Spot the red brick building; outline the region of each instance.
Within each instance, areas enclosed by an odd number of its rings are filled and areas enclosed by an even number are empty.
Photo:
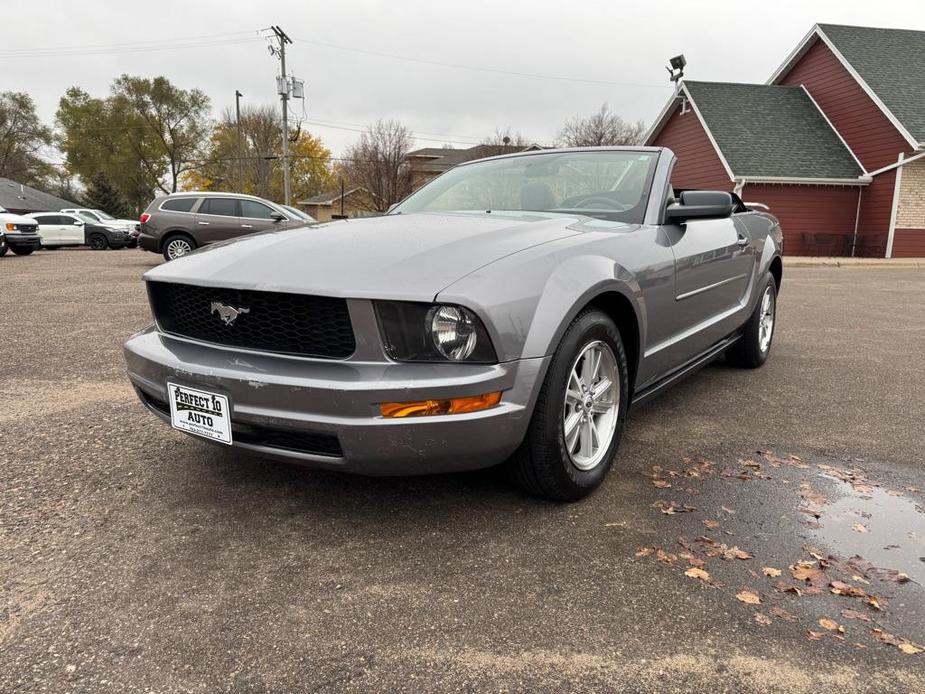
[[[746,201],[766,203],[779,218],[785,233],[785,253],[801,255],[859,255],[894,257],[925,256],[925,44],[925,32],[823,24],[815,26],[765,85],[683,81],[647,135],[646,143],[670,147],[680,157],[672,181],[675,188],[702,188],[734,190]]]

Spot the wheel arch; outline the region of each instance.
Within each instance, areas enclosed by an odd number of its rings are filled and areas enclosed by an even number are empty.
[[[200,246],[190,232],[183,228],[179,227],[166,230],[161,234],[158,246],[158,252],[163,253],[166,247],[167,242],[172,238],[178,236],[182,236],[188,239],[192,244],[193,248],[197,248]]]
[[[783,267],[782,260],[779,255],[775,255],[771,261],[769,267],[769,271],[774,278],[777,286],[778,294],[781,287]]]

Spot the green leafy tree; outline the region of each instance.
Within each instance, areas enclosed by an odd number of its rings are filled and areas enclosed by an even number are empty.
[[[176,191],[182,175],[197,164],[210,129],[209,100],[201,90],[182,90],[163,77],[150,79],[124,75],[114,81],[109,97],[97,98],[76,87],[68,89],[60,101],[56,119],[60,134],[58,144],[66,159],[66,168],[88,186],[100,172],[133,209],[141,210],[158,191],[166,193]]]
[[[0,176],[13,179],[21,183],[43,187],[55,174],[54,167],[42,158],[41,150],[53,146],[53,135],[50,128],[42,124],[35,111],[35,105],[31,97],[25,93],[11,92],[0,92]]]
[[[114,187],[104,173],[99,172],[88,185],[84,196],[89,207],[96,209],[100,209],[117,218],[127,218],[133,216],[133,211],[126,202],[119,191]]]

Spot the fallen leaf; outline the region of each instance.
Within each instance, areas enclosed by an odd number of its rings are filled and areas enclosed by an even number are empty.
[[[809,561],[802,561],[789,567],[792,575],[794,579],[808,581],[822,573],[821,569],[817,567],[815,562]]]
[[[674,554],[668,553],[663,550],[659,548],[656,553],[656,559],[661,563],[669,565],[673,564],[677,560],[677,556]]]
[[[659,500],[652,504],[652,507],[660,509],[663,514],[670,515],[681,513],[692,512],[697,510],[697,508],[692,506],[684,505],[683,506],[674,501]]]
[[[862,524],[859,523],[852,525],[852,530],[859,533],[865,533],[869,532],[869,528]]]
[[[821,640],[825,634],[819,632],[811,631],[813,630],[808,630],[806,633],[808,639],[816,641],[817,640]]]
[[[785,581],[781,580],[781,581],[776,582],[774,586],[777,591],[782,592],[790,592],[796,594],[799,598],[803,593],[799,587],[789,584]]]
[[[664,479],[653,479],[653,485],[657,488],[663,489],[672,487],[671,483]]]
[[[841,581],[833,581],[829,584],[830,592],[836,595],[845,595],[851,597],[868,597],[866,592],[860,588]]]
[[[728,560],[735,559],[746,560],[752,558],[752,554],[746,551],[740,549],[736,545],[723,551],[723,558]]]
[[[830,631],[834,631],[840,633],[844,633],[844,628],[835,621],[828,618],[821,618],[817,621],[821,627]]]
[[[730,515],[734,515],[735,511],[727,507],[723,506],[721,506],[721,510],[725,512]]]
[[[706,519],[701,522],[708,528],[711,529],[716,529],[720,525],[718,521],[709,519]]]
[[[765,626],[772,624],[772,619],[760,612],[754,615],[754,620],[758,623]]]
[[[735,597],[740,601],[747,604],[760,604],[761,600],[760,596],[756,593],[746,590],[744,590],[737,593]]]
[[[635,556],[638,557],[644,557],[649,556],[655,552],[654,548],[648,547],[641,547],[636,551]]]
[[[843,609],[841,612],[842,617],[849,619],[853,619],[868,622],[873,621],[867,615],[861,612],[855,610],[849,609]]]
[[[795,616],[784,609],[780,607],[775,606],[770,608],[770,613],[775,616],[786,621],[793,621],[797,618]]]
[[[781,576],[782,572],[781,570],[776,568],[770,567],[763,567],[762,570],[765,576],[772,577],[777,577]]]
[[[867,604],[873,607],[879,611],[882,611],[883,609],[882,599],[872,595],[867,597]]]
[[[877,639],[886,644],[895,646],[902,652],[909,655],[920,653],[925,650],[925,646],[912,642],[904,638],[893,635],[878,628],[875,628],[870,631]]]
[[[710,577],[709,573],[701,568],[697,567],[691,567],[684,572],[686,576],[704,581],[705,582],[710,581]]]

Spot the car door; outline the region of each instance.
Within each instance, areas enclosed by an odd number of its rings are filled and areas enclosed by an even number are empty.
[[[195,215],[196,224],[195,239],[199,245],[203,245],[232,238],[241,235],[241,224],[239,200],[235,198],[213,197],[206,197],[202,201]]]
[[[266,204],[255,200],[243,199],[240,201],[241,211],[240,228],[242,233],[251,233],[276,227],[277,226],[285,226],[285,221],[280,221],[273,216],[276,215],[286,216]]]
[[[60,244],[59,238],[60,234],[59,230],[58,216],[54,215],[34,215],[34,219],[37,225],[42,245],[48,247]]]
[[[59,217],[59,243],[62,245],[83,245],[85,242],[85,230],[86,222],[76,215],[63,215]]]
[[[703,352],[730,333],[746,300],[755,265],[755,251],[745,225],[739,225],[733,216],[722,218],[692,219],[680,224],[669,224],[665,227],[675,258],[675,311],[672,319],[675,342],[672,349],[672,362],[679,365]]]

